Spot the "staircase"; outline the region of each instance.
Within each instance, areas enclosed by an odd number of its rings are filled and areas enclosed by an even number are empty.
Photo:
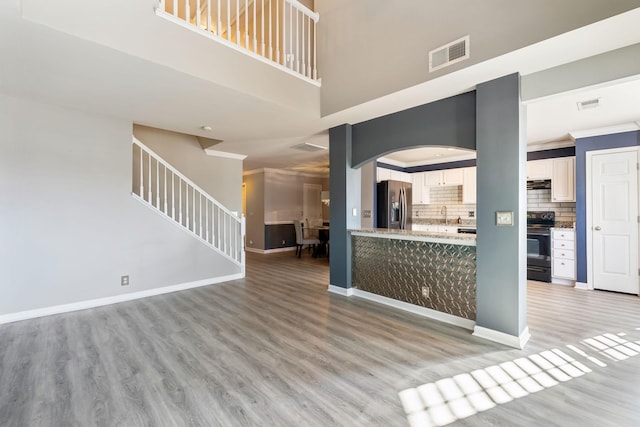
[[[133,136],[133,160],[132,177],[133,187],[132,196],[190,234],[221,255],[244,269],[245,265],[244,238],[245,234],[245,220],[236,213],[229,210],[166,162]]]

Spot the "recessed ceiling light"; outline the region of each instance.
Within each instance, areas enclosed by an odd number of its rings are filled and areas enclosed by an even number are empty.
[[[601,98],[593,98],[595,99],[591,99],[577,102],[577,106],[578,110],[582,110],[586,109],[599,107],[601,102]]]
[[[435,154],[435,157],[440,157],[443,155],[441,154]]]
[[[456,149],[452,148],[447,148],[447,151],[453,151]]]
[[[213,129],[212,127],[207,125],[204,125],[200,127],[200,129],[207,132],[211,132]]]

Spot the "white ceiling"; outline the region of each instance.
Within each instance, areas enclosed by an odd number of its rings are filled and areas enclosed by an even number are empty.
[[[161,64],[153,58],[143,59],[123,50],[76,36],[76,30],[65,32],[22,19],[21,8],[26,5],[44,5],[43,0],[3,0],[0,4],[0,92],[183,133],[224,140],[215,150],[248,155],[244,163],[246,170],[264,167],[300,170],[327,171],[328,152],[305,152],[291,148],[304,142],[328,146],[328,128],[345,123],[356,123],[467,91],[478,83],[515,72],[525,75],[631,44],[640,42],[640,31],[619,33],[614,30],[622,25],[629,27],[628,21],[640,23],[640,9],[610,19],[441,77],[321,118],[317,109],[292,108],[291,104],[270,102],[262,97],[238,91],[206,79],[206,75],[183,72]],[[528,106],[528,142],[532,144],[567,139],[568,132],[640,120],[640,83],[636,80],[532,102]],[[141,46],[149,41],[140,39],[140,29],[123,24],[121,33],[111,31],[125,47],[130,39]],[[595,96],[602,98],[602,107],[578,112],[574,102]],[[143,9],[155,2],[138,0],[134,5]],[[152,54],[167,50],[165,46],[154,46]],[[204,125],[213,126],[213,134],[199,128]],[[420,161],[418,154],[409,152],[409,159]],[[105,8],[112,2],[95,2]],[[79,0],[65,0],[69,3],[85,4]],[[203,38],[196,43],[215,43]],[[251,84],[264,83],[255,77]],[[225,74],[219,65],[215,72]],[[296,81],[290,87],[307,83]],[[453,153],[444,150],[442,158]],[[223,65],[233,70],[232,64]]]

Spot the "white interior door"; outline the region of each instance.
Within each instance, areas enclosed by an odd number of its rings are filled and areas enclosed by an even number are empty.
[[[322,225],[322,205],[321,198],[322,186],[318,184],[311,184],[305,183],[303,186],[303,219],[308,219],[310,224],[315,225]]]
[[[591,155],[592,205],[591,210],[592,215],[591,228],[593,283],[593,288],[635,294],[639,293],[638,248],[638,153],[635,150]]]

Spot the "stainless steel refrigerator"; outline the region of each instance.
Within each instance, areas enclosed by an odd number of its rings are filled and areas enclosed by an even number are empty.
[[[383,228],[407,230],[412,230],[412,183],[388,180],[377,183],[377,228]]]

